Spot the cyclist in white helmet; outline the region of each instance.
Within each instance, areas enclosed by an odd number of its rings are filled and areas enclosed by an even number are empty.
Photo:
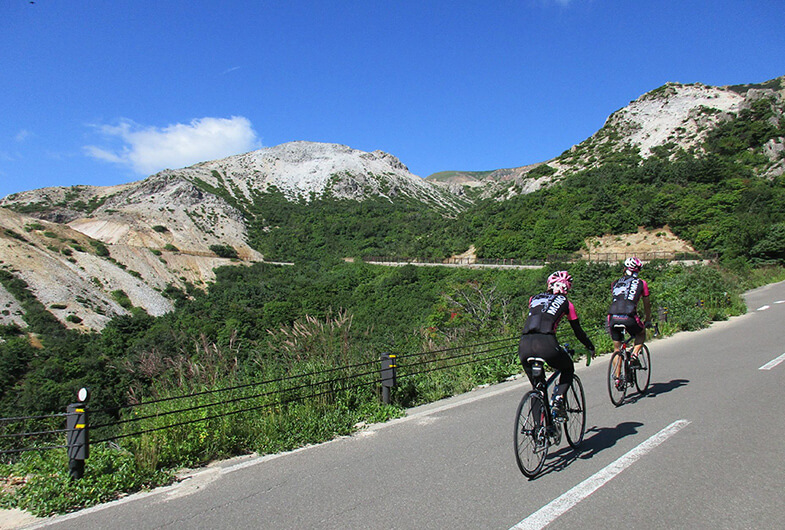
[[[560,372],[559,382],[554,389],[554,413],[558,416],[565,417],[563,396],[572,383],[574,372],[574,363],[567,351],[560,347],[556,338],[556,330],[562,318],[566,316],[576,337],[589,351],[588,355],[594,355],[594,345],[580,325],[574,305],[567,299],[566,295],[572,284],[572,278],[567,271],[556,271],[547,278],[548,290],[530,298],[528,314],[519,343],[518,353],[524,369],[532,385],[534,384],[530,364],[526,361],[532,357],[542,358],[549,365]]]
[[[626,259],[624,263],[625,271],[623,276],[612,283],[612,301],[608,311],[607,323],[609,332],[613,342],[615,352],[620,350],[623,337],[622,331],[618,326],[623,326],[634,339],[634,345],[631,356],[631,362],[634,364],[638,363],[638,355],[646,339],[646,328],[652,327],[651,318],[651,307],[649,297],[649,289],[646,281],[637,276],[643,266],[640,259],[634,256]],[[638,312],[638,301],[643,301],[644,320],[642,321]]]

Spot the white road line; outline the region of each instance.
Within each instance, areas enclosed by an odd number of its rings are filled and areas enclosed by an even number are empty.
[[[779,300],[774,302],[776,304],[780,304],[785,303],[785,300]]]
[[[538,530],[545,527],[591,494],[646,454],[675,434],[691,422],[682,419],[676,421],[590,477],[552,501],[514,526],[509,530]]]
[[[784,361],[785,361],[785,353],[767,363],[759,368],[759,370],[770,370],[778,365]]]
[[[764,311],[770,308],[770,306],[769,305],[765,305],[758,308],[757,311]]]

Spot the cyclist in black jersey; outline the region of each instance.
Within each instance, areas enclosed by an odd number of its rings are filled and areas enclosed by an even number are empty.
[[[635,364],[639,361],[637,357],[646,339],[646,329],[652,327],[651,318],[651,307],[649,299],[649,289],[646,281],[637,276],[643,266],[640,259],[635,256],[625,259],[625,275],[612,283],[612,302],[609,308],[607,324],[614,346],[614,351],[619,352],[624,337],[618,326],[623,326],[634,339],[634,345],[631,355],[631,362]],[[637,309],[639,301],[643,301],[644,320],[641,319]]]
[[[594,346],[581,326],[574,305],[567,299],[566,294],[572,286],[572,278],[567,271],[556,271],[547,278],[548,290],[530,298],[528,315],[519,343],[518,354],[530,382],[534,384],[530,364],[526,361],[532,357],[542,358],[549,365],[560,372],[559,380],[553,392],[555,413],[560,416],[564,416],[563,395],[572,383],[574,372],[574,363],[569,354],[559,346],[556,337],[556,330],[562,318],[566,315],[576,337],[589,351],[589,356],[594,354]]]

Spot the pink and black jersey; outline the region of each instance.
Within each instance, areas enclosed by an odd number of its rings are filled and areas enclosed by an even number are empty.
[[[649,289],[646,281],[633,274],[616,280],[612,285],[612,302],[608,311],[609,315],[635,315],[637,310],[637,306],[639,299],[643,296],[649,296]]]
[[[568,320],[577,320],[578,317],[573,304],[563,294],[541,293],[530,298],[528,316],[523,330],[523,334],[535,333],[555,334],[556,330],[561,319],[566,315]]]

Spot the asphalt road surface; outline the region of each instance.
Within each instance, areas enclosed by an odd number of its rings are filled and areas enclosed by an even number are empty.
[[[618,408],[610,403],[605,382],[609,354],[595,360],[590,367],[578,366],[587,396],[587,435],[579,453],[562,443],[547,460],[542,475],[528,481],[516,467],[513,449],[513,422],[518,400],[530,386],[523,380],[507,382],[409,411],[408,417],[368,428],[353,436],[273,457],[239,458],[202,469],[178,485],[130,497],[72,515],[36,522],[35,527],[93,529],[246,529],[307,529],[476,529],[547,528],[552,529],[605,528],[643,529],[680,528],[744,529],[781,528],[785,519],[785,421],[783,415],[785,376],[785,282],[756,290],[747,295],[749,313],[707,329],[649,342],[652,356],[652,380],[648,396],[634,397]]]

